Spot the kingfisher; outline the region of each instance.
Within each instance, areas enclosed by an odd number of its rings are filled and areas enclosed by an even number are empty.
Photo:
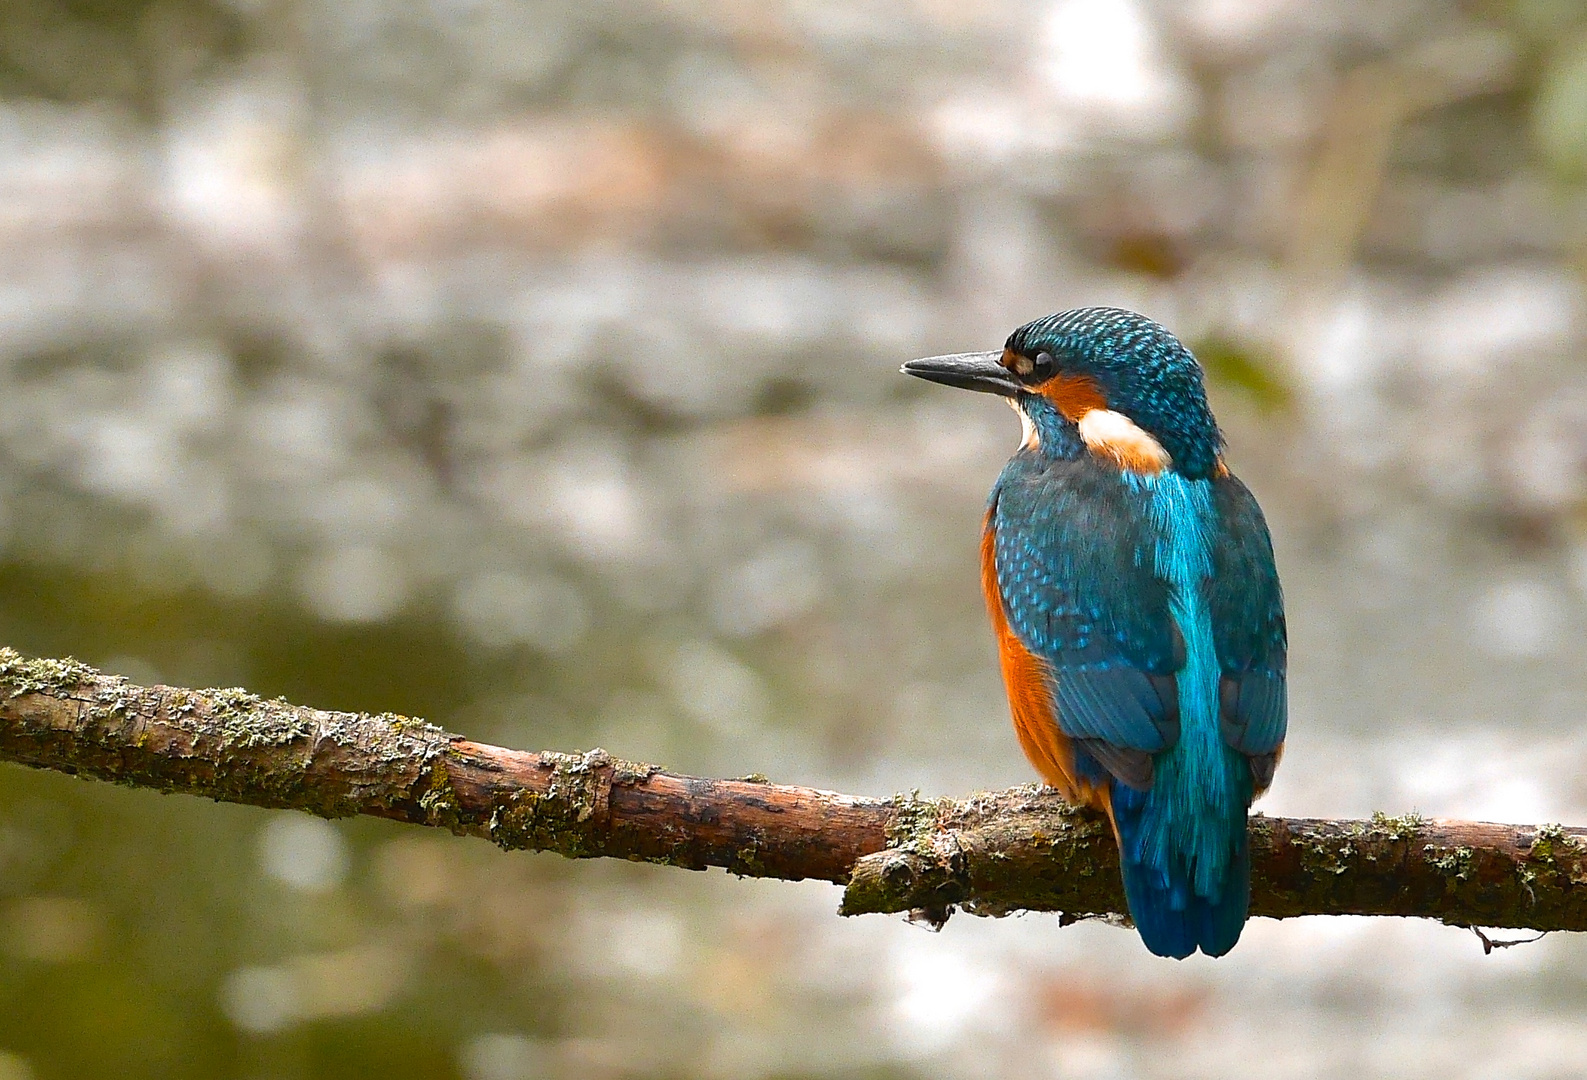
[[[1019,415],[1024,438],[991,490],[980,546],[981,577],[1018,742],[1038,774],[1068,801],[1101,809],[1112,823],[1130,915],[1146,947],[1159,956],[1224,955],[1236,944],[1248,914],[1250,869],[1246,822],[1250,805],[1270,784],[1287,735],[1286,624],[1269,531],[1256,499],[1223,461],[1224,439],[1207,402],[1201,365],[1171,332],[1137,312],[1090,306],[1039,319],[1014,330],[1001,351],[938,356],[906,362],[902,372],[945,385],[1004,396]]]

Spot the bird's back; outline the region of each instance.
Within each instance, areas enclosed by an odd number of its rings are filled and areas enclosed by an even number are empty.
[[[1245,820],[1255,787],[1251,753],[1230,740],[1222,708],[1229,666],[1231,638],[1252,638],[1240,630],[1260,604],[1264,575],[1276,589],[1264,524],[1244,488],[1230,476],[1192,480],[1171,471],[1142,476],[1088,454],[1056,459],[1026,450],[1009,462],[994,492],[986,526],[984,575],[1021,744],[1044,777],[1068,796],[1109,811],[1118,834],[1125,887],[1132,915],[1148,947],[1162,955],[1223,954],[1236,942],[1246,915],[1248,884]],[[1233,635],[1218,626],[1220,618],[1241,620]],[[1022,671],[1027,688],[1017,694],[1010,673]],[[1252,565],[1266,551],[1266,575]]]

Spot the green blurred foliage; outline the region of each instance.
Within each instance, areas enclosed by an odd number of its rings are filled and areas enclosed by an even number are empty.
[[[186,81],[210,71],[217,62],[241,55],[247,40],[247,23],[232,6],[193,0],[0,0],[0,97],[30,97],[73,102],[101,102],[127,106],[148,120],[159,116],[168,96]]]
[[[1212,386],[1232,389],[1246,398],[1264,413],[1282,412],[1293,404],[1293,392],[1285,381],[1276,357],[1255,347],[1221,338],[1212,338],[1196,343],[1192,350],[1201,363]]]
[[[1578,181],[1587,178],[1587,36],[1578,38],[1555,49],[1549,57],[1538,89],[1533,110],[1533,133],[1543,157],[1553,171],[1564,180]]]

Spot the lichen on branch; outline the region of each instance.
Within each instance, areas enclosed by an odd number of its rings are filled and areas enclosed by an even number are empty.
[[[960,799],[868,798],[769,783],[760,775],[730,781],[683,776],[593,750],[582,754],[521,751],[477,743],[412,717],[318,710],[233,689],[146,688],[72,660],[30,659],[0,647],[0,760],[138,787],[334,817],[365,814],[489,839],[503,848],[551,851],[573,858],[613,857],[699,870],[716,865],[739,875],[785,879],[818,878],[845,885],[842,914],[913,911],[936,923],[956,909],[993,916],[1026,909],[1063,912],[1066,918],[1117,917],[1124,909],[1113,836],[1105,819],[1034,785]],[[1417,915],[1456,925],[1557,930],[1587,930],[1587,832],[1558,825],[1525,826],[1376,815],[1367,821],[1267,818],[1251,817],[1252,914],[1280,918],[1306,914]]]

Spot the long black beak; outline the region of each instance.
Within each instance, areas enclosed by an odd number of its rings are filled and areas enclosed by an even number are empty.
[[[989,352],[946,355],[913,360],[902,365],[901,371],[906,374],[954,387],[1014,397],[1022,390],[1022,386],[1015,376],[999,363],[1003,352]]]

